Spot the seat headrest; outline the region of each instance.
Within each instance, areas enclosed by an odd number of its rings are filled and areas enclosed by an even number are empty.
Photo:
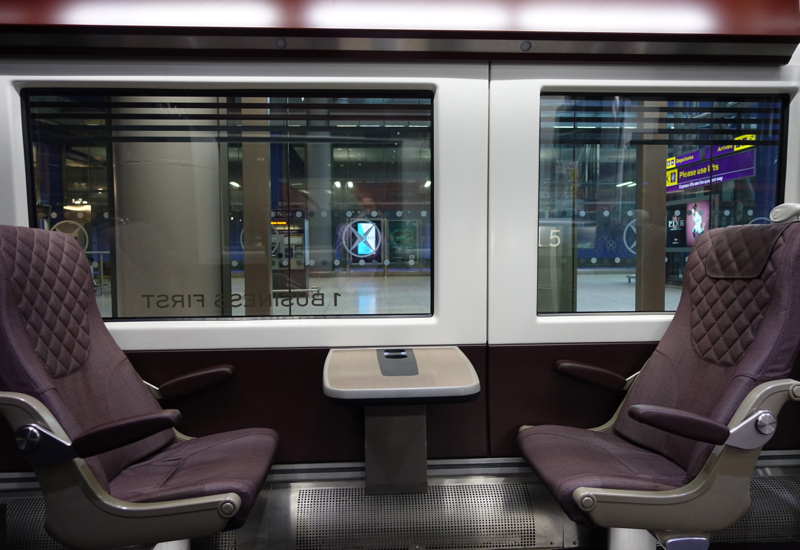
[[[720,279],[752,279],[760,276],[770,258],[774,245],[790,223],[734,226],[724,228],[714,241],[706,266],[706,270],[709,277]]]

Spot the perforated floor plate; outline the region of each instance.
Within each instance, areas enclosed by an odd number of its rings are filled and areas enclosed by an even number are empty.
[[[0,499],[0,505],[5,506],[6,512],[7,548],[11,550],[67,550],[67,548],[48,535],[44,528],[45,508],[44,499],[39,498]]]
[[[800,480],[793,476],[775,476],[773,477],[752,477],[750,486],[751,498],[751,508],[742,518],[729,528],[712,534],[712,542],[787,541],[800,541]]]
[[[296,550],[345,550],[362,548],[376,550],[389,550],[415,548],[438,549],[495,548],[534,548],[536,539],[535,520],[527,487],[522,483],[508,484],[441,486],[430,487],[427,494],[365,495],[363,488],[344,488],[300,490],[297,497]]]
[[[191,540],[191,550],[238,550],[237,537],[239,531],[226,531],[217,534]]]

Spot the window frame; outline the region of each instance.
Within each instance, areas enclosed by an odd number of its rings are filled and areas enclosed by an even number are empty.
[[[0,189],[6,190],[9,202],[0,206],[0,224],[29,226],[29,205],[25,172],[21,93],[24,88],[125,88],[284,89],[430,91],[434,92],[434,126],[433,146],[436,151],[434,200],[437,227],[434,236],[436,275],[433,282],[433,315],[421,317],[365,317],[130,321],[107,323],[108,328],[123,350],[290,348],[483,344],[486,340],[486,290],[488,163],[488,62],[442,64],[436,63],[282,63],[144,62],[40,61],[34,62],[0,61],[0,121],[0,157],[10,168],[0,176]],[[442,283],[457,280],[459,285]]]
[[[29,227],[37,228],[36,195],[32,149],[28,137],[34,124],[30,97],[48,92],[54,95],[68,95],[73,93],[85,95],[109,95],[122,96],[133,95],[161,97],[165,96],[188,97],[195,95],[202,97],[222,96],[237,97],[270,97],[297,96],[322,91],[329,97],[369,98],[383,93],[387,98],[417,98],[428,95],[431,102],[430,142],[432,191],[429,215],[431,241],[430,248],[431,255],[429,313],[400,313],[394,314],[380,313],[372,314],[336,313],[324,315],[309,314],[230,316],[223,315],[217,316],[125,317],[103,317],[106,323],[151,321],[160,322],[171,320],[231,320],[322,319],[360,317],[380,318],[415,317],[430,317],[434,316],[435,240],[435,221],[436,207],[434,200],[436,182],[433,175],[435,168],[435,146],[434,110],[435,91],[430,89],[408,90],[396,90],[389,88],[366,90],[357,89],[313,88],[296,89],[283,87],[276,88],[265,85],[261,88],[204,88],[200,87],[167,89],[160,87],[148,88],[139,86],[114,88],[108,87],[41,87],[28,86],[20,90],[23,116],[24,154],[27,179],[27,188],[29,208]],[[115,250],[111,248],[111,263],[115,258]],[[113,185],[113,175],[109,175],[109,186]],[[224,273],[227,268],[222,262],[220,268]],[[274,294],[269,300],[279,300]],[[220,212],[221,217],[226,218],[224,213]]]
[[[767,69],[693,66],[679,68],[636,65],[624,66],[593,66],[583,65],[561,66],[496,64],[492,66],[490,139],[489,236],[491,245],[489,253],[489,344],[631,342],[650,342],[660,340],[674,313],[633,313],[621,312],[599,313],[537,314],[538,254],[526,246],[536,246],[536,239],[525,239],[527,235],[538,235],[540,116],[541,97],[543,93],[570,94],[700,94],[704,95],[787,94],[789,99],[783,130],[788,136],[783,141],[783,182],[800,177],[800,160],[788,157],[784,151],[800,148],[800,137],[790,129],[800,124],[798,94],[799,84],[792,72]],[[797,200],[799,193],[796,187],[789,188],[784,184],[779,189],[784,201]],[[510,262],[505,258],[514,258],[514,270],[502,268]],[[505,235],[520,235],[518,240],[504,238]]]
[[[784,161],[778,164],[776,173],[775,190],[775,206],[784,203],[785,189],[789,107],[790,99],[789,94],[776,94],[730,93],[711,94],[670,92],[665,94],[651,91],[644,93],[619,94],[622,98],[640,101],[670,101],[674,100],[683,102],[704,101],[722,102],[740,100],[738,101],[756,102],[763,99],[773,98],[780,101],[780,131],[777,142],[778,152],[778,157]],[[587,92],[567,94],[543,89],[540,93],[540,110],[542,100],[546,98],[565,96],[574,100],[590,101],[598,99],[608,99],[610,94],[606,92],[599,93]],[[643,312],[633,311],[599,311],[585,312],[581,311],[545,312],[539,311],[537,302],[537,316],[566,315],[602,315],[620,313],[638,315],[649,313],[655,314],[672,313],[672,310]],[[544,129],[540,118],[539,136],[540,148]],[[699,143],[694,147],[698,149],[709,146]],[[674,107],[674,112],[680,112],[685,107]],[[573,228],[579,220],[573,218]],[[577,248],[574,255],[577,263]],[[539,182],[539,192],[541,193],[541,182]],[[672,252],[668,247],[666,253]],[[541,166],[541,149],[540,152],[540,168]],[[653,132],[659,134],[658,129]],[[692,201],[687,199],[682,202]]]

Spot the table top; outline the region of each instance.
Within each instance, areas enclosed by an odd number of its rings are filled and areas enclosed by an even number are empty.
[[[323,375],[323,391],[327,396],[339,399],[403,399],[470,396],[480,392],[480,382],[471,363],[458,347],[414,347],[405,349],[413,351],[418,373],[413,375],[385,375],[382,371],[378,355],[384,349],[368,348],[330,350],[325,363]],[[399,348],[388,348],[394,352]]]

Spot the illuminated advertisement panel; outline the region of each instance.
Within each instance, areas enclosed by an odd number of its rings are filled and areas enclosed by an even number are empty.
[[[358,233],[364,238],[358,243],[357,254],[362,257],[371,255],[375,253],[377,247],[375,225],[371,223],[358,223]]]
[[[686,205],[685,242],[685,246],[693,246],[696,240],[709,226],[709,221],[710,203],[707,199],[703,201],[695,201],[691,202]]]
[[[686,246],[686,214],[680,209],[676,209],[672,212],[668,207],[667,222],[667,247],[682,247]]]

